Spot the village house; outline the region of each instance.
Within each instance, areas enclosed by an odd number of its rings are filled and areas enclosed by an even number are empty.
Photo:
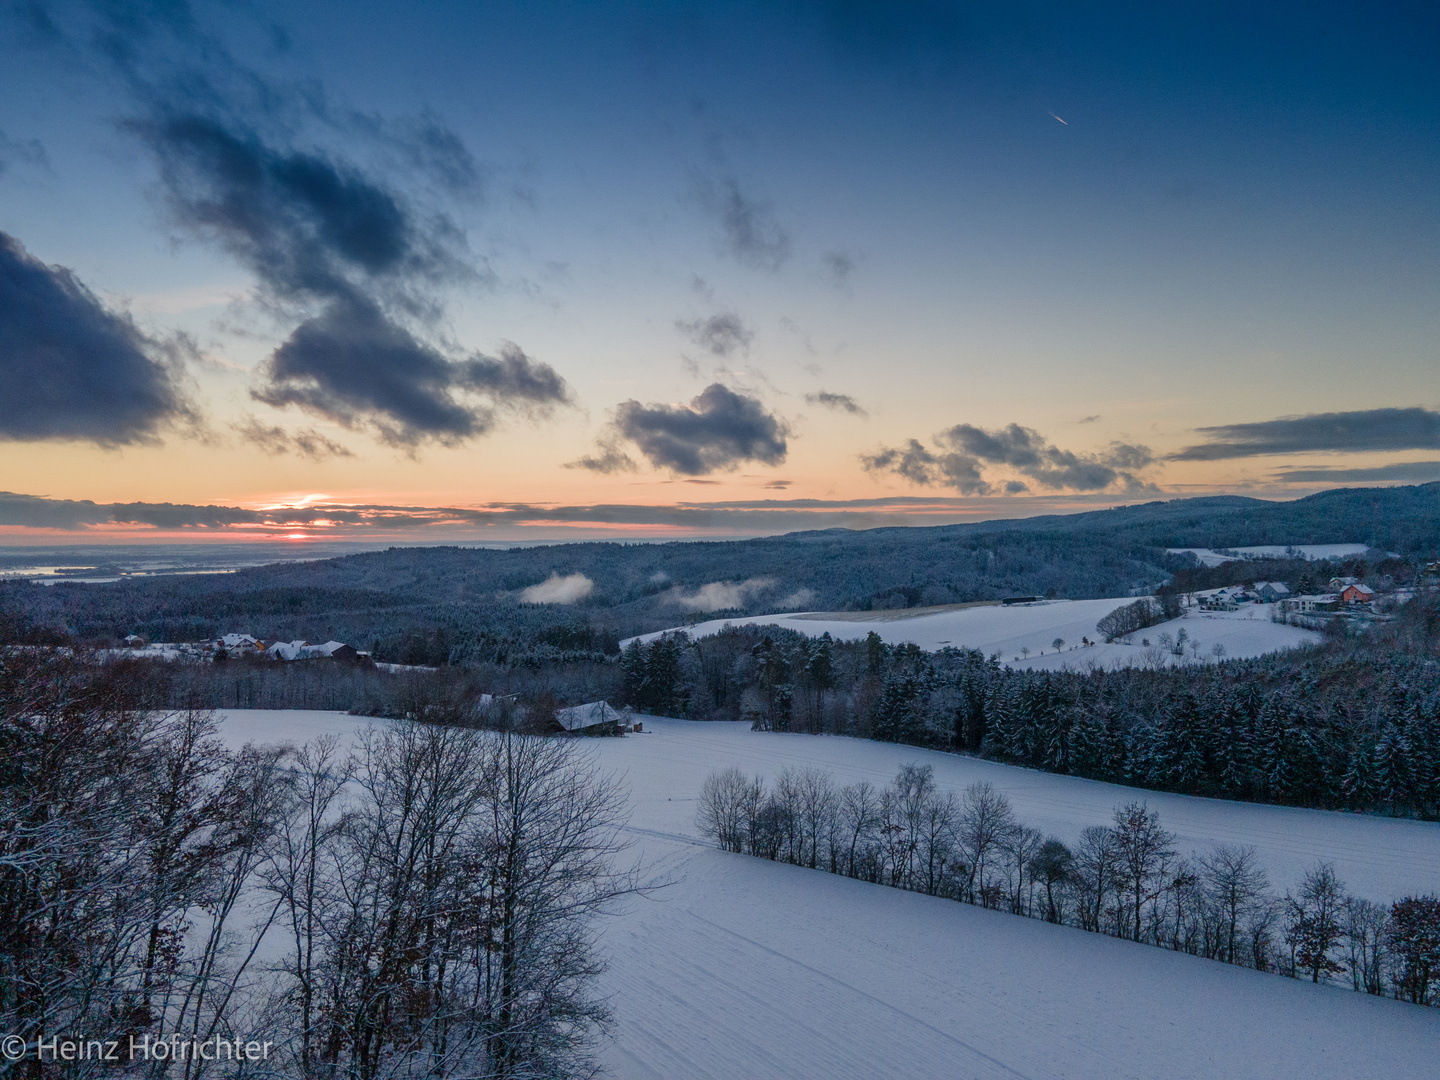
[[[1375,595],[1374,591],[1362,584],[1354,583],[1346,586],[1339,596],[1345,604],[1356,604],[1367,603],[1374,599]]]
[[[1253,589],[1254,594],[1264,603],[1269,603],[1290,597],[1290,591],[1284,583],[1271,581],[1269,582],[1257,582]]]
[[[231,633],[214,640],[212,644],[213,650],[218,652],[222,649],[232,656],[239,656],[255,654],[261,651],[263,647],[261,643],[251,635]]]
[[[1301,595],[1279,601],[1281,611],[1287,613],[1305,613],[1332,612],[1338,610],[1341,604],[1341,597],[1337,594],[1322,594],[1318,595]]]

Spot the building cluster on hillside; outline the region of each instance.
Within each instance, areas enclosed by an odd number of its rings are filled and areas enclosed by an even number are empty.
[[[1295,594],[1285,583],[1276,581],[1261,581],[1248,586],[1239,585],[1210,590],[1196,596],[1195,601],[1203,611],[1231,611],[1243,604],[1274,604],[1278,616],[1331,614],[1368,618],[1376,614],[1374,602],[1383,595],[1393,595],[1393,583],[1381,581],[1376,588],[1366,584],[1353,577],[1333,577],[1327,583],[1327,592]]]
[[[171,660],[210,661],[249,658],[285,662],[325,660],[353,666],[372,666],[374,662],[369,652],[356,650],[352,645],[332,640],[317,645],[301,639],[268,643],[249,634],[232,633],[211,639],[193,642],[169,643],[150,643],[134,633],[123,639],[127,648],[142,656]]]

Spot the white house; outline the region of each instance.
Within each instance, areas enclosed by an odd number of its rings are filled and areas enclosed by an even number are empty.
[[[1302,595],[1280,601],[1280,606],[1283,611],[1306,613],[1330,611],[1334,611],[1338,609],[1341,603],[1339,594],[1322,594],[1320,595]]]
[[[260,643],[252,635],[231,633],[227,634],[216,640],[215,647],[233,654],[241,654],[258,652]]]

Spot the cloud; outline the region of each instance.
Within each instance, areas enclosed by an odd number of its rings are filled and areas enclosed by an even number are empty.
[[[754,336],[753,332],[735,312],[724,312],[702,319],[675,322],[676,327],[697,345],[720,357],[729,357],[738,352],[748,354]]]
[[[1282,470],[1274,473],[1274,479],[1281,482],[1316,483],[1354,483],[1387,482],[1426,483],[1440,480],[1440,461],[1414,461],[1372,467],[1340,468],[1319,466]]]
[[[273,455],[295,454],[317,461],[332,457],[352,457],[353,453],[347,448],[311,428],[294,431],[289,431],[277,425],[265,425],[251,415],[243,423],[233,424],[233,428],[242,439]]]
[[[69,269],[44,264],[29,254],[15,238],[0,232],[0,400],[0,438],[13,440],[78,439],[108,446],[155,441],[161,428],[176,421],[197,419],[180,388],[181,368],[178,355],[145,335],[128,316],[108,311]]]
[[[741,190],[738,180],[731,175],[719,179],[697,178],[696,185],[701,204],[720,227],[722,242],[726,251],[744,265],[757,269],[775,271],[789,258],[791,251],[789,235],[780,223],[769,203],[751,197]]]
[[[599,442],[603,453],[571,464],[601,472],[614,472],[634,462],[617,448],[620,441],[630,441],[653,467],[668,469],[677,474],[695,476],[736,467],[747,460],[775,466],[786,460],[788,427],[783,420],[767,412],[760,401],[715,383],[705,389],[687,405],[643,404],[631,399],[617,406],[610,430]]]
[[[450,445],[487,432],[495,423],[494,409],[461,396],[475,394],[487,396],[493,404],[543,413],[555,405],[572,401],[570,389],[550,366],[536,363],[513,347],[498,360],[478,355],[467,360],[453,361],[390,320],[368,301],[358,297],[336,302],[321,315],[302,323],[267,361],[264,370],[268,384],[251,392],[255,399],[275,407],[293,405],[351,428],[370,426],[387,443],[413,447],[427,438]]]
[[[706,612],[742,608],[748,603],[749,599],[769,589],[775,582],[770,578],[755,578],[736,583],[714,582],[703,585],[693,593],[687,595],[676,589],[669,598],[669,602],[687,611]]]
[[[984,495],[996,490],[983,476],[984,466],[1002,466],[1015,470],[1040,487],[1052,490],[1101,491],[1118,484],[1129,490],[1149,489],[1137,473],[1152,464],[1155,459],[1148,447],[1115,442],[1098,454],[1082,455],[1056,447],[1036,431],[1014,424],[993,431],[962,423],[936,435],[937,450],[931,450],[912,437],[904,448],[883,448],[875,454],[862,455],[862,465],[871,472],[892,472],[920,486],[939,484],[967,494]],[[1029,490],[1028,484],[1011,480],[1002,488],[1009,495]]]
[[[833,284],[838,287],[847,284],[856,267],[855,259],[850,253],[842,251],[825,252],[821,259]]]
[[[939,484],[950,486],[966,495],[988,495],[993,489],[981,476],[979,463],[975,458],[959,453],[934,453],[912,437],[903,448],[883,448],[874,454],[861,456],[862,466],[869,472],[892,472],[919,486]]]
[[[805,400],[809,403],[814,404],[837,411],[843,411],[862,417],[868,416],[867,411],[848,395],[833,393],[822,390],[816,393],[806,395]]]
[[[49,163],[48,156],[42,144],[37,139],[21,140],[14,140],[8,137],[4,131],[0,131],[0,174],[4,173],[15,163],[48,167]]]
[[[546,580],[522,590],[520,596],[521,602],[535,604],[573,604],[587,597],[593,592],[594,582],[582,573],[577,572],[563,577],[553,571]]]
[[[638,470],[638,465],[620,446],[617,437],[612,432],[604,435],[597,441],[597,453],[583,456],[575,461],[564,463],[564,467],[569,469],[580,468],[607,475],[625,472],[634,472]]]
[[[440,333],[443,289],[490,279],[468,250],[463,232],[435,199],[478,193],[480,169],[458,136],[431,114],[397,121],[339,111],[320,94],[286,91],[237,66],[217,45],[204,70],[162,62],[157,30],[126,26],[111,27],[108,52],[130,76],[143,111],[121,124],[150,150],[158,165],[162,197],[175,227],[224,251],[255,275],[257,300],[294,328],[261,368],[255,399],[280,408],[291,406],[410,449],[430,440],[451,445],[488,433],[501,409],[536,416],[574,399],[557,372],[508,344],[497,359],[455,348]],[[317,125],[343,137],[344,152],[299,142],[299,133]],[[385,178],[404,172],[406,194]],[[182,26],[173,35],[183,45],[191,31]]]
[[[1101,414],[1093,414],[1081,418],[1075,423],[1083,425],[1098,422],[1101,418]]]
[[[966,424],[957,425],[938,436],[939,440],[985,463],[1010,466],[1044,488],[1096,491],[1108,488],[1117,481],[1131,481],[1133,473],[1153,463],[1154,457],[1146,446],[1116,443],[1099,454],[1081,455],[1056,447],[1036,431],[1013,423],[1004,428],[990,431]]]
[[[1440,449],[1440,412],[1414,407],[1364,410],[1284,417],[1268,421],[1198,428],[1208,441],[1185,448],[1170,456],[1170,460],[1204,461],[1307,452],[1366,452],[1417,449]]]
[[[519,531],[593,527],[685,529],[755,535],[816,528],[870,528],[910,524],[934,524],[995,515],[998,504],[987,498],[903,496],[845,500],[799,499],[768,499],[662,504],[605,504],[547,505],[513,502],[444,507],[337,503],[314,501],[256,509],[240,507],[142,503],[108,504],[0,492],[0,527],[86,532],[118,525],[251,537],[300,529],[321,529],[326,537],[339,538],[407,533],[482,538],[501,528]],[[1091,505],[1104,509],[1116,504],[1115,493],[1100,495],[1035,496],[1024,504],[1027,513],[1047,504],[1061,512]]]

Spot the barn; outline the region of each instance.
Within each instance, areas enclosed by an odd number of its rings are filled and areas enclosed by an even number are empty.
[[[616,732],[625,730],[629,725],[628,709],[624,714],[603,700],[557,710],[556,718],[562,728],[568,732],[600,733],[606,730]]]

